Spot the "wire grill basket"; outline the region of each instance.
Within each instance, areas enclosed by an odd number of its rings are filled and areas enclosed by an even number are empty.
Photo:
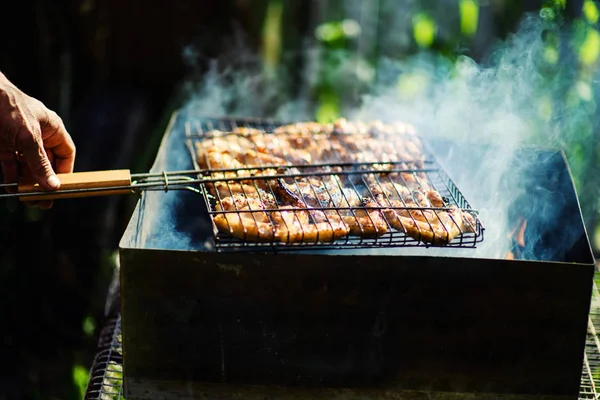
[[[216,248],[221,250],[256,249],[282,250],[316,248],[320,249],[419,246],[476,247],[483,239],[484,228],[478,216],[445,171],[440,167],[422,139],[404,125],[371,125],[359,132],[352,124],[340,130],[334,125],[305,124],[303,130],[272,121],[253,119],[208,119],[187,120],[186,127],[187,145],[196,168],[201,174],[201,186],[214,229]]]

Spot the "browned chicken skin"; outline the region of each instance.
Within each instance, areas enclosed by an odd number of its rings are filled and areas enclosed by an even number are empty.
[[[401,231],[414,238],[427,243],[446,244],[464,232],[474,232],[475,222],[473,216],[449,205],[429,181],[425,172],[420,171],[424,166],[423,146],[410,125],[400,123],[388,125],[377,122],[367,123],[339,120],[332,124],[321,124],[310,122],[281,126],[271,134],[255,128],[237,127],[230,132],[210,131],[204,140],[195,143],[199,167],[210,172],[208,177],[220,180],[207,185],[210,192],[217,200],[215,223],[219,230],[242,240],[261,242],[313,243],[334,241],[350,235],[367,238],[382,236],[391,229]],[[338,164],[333,168],[318,167],[320,164]]]

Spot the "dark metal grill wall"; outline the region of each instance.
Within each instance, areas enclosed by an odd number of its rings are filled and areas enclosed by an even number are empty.
[[[569,400],[577,395],[592,285],[594,264],[568,168],[560,152],[524,151],[519,160],[541,188],[558,188],[566,201],[557,205],[556,215],[569,225],[576,240],[564,253],[543,257],[538,248],[532,249],[542,261],[512,260],[469,254],[469,250],[444,249],[444,254],[431,255],[429,248],[408,256],[403,249],[392,255],[384,249],[355,254],[308,252],[298,254],[262,252],[251,254],[209,251],[193,243],[176,251],[166,239],[173,229],[182,230],[197,240],[202,234],[199,212],[202,200],[190,193],[147,192],[139,202],[120,246],[125,389],[130,398],[150,390],[174,394],[192,387],[199,393],[206,388],[201,382],[224,383],[223,399],[233,392],[244,393],[243,384],[266,385],[263,392],[273,394],[274,386],[309,387],[324,396],[323,388],[350,388],[355,396],[362,390],[418,390],[535,394],[553,394]],[[183,146],[184,134],[173,123],[155,164],[155,169],[182,160],[172,151]],[[537,203],[525,217],[543,230],[555,231],[554,223],[544,220],[541,212],[553,199],[538,195],[515,200]],[[476,152],[471,144],[449,143],[454,158],[463,159]],[[174,218],[163,224],[155,207],[170,206]],[[490,182],[482,181],[479,190],[489,191]],[[173,120],[186,121],[184,113],[174,115]],[[448,171],[452,177],[461,166],[454,165]],[[551,240],[538,243],[541,247],[556,245]],[[514,179],[525,179],[522,174],[516,174]]]

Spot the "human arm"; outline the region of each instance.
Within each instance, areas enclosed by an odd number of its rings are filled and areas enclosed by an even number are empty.
[[[24,93],[9,81],[7,77],[0,73],[0,161],[4,177],[4,182],[9,183],[16,182],[20,175],[29,175],[44,188],[50,190],[57,190],[61,185],[55,173],[69,173],[73,171],[75,156],[75,146],[61,119],[54,111],[50,110],[40,101]]]

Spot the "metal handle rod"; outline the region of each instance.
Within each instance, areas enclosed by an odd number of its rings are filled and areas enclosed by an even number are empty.
[[[186,176],[182,176],[166,173],[161,174],[139,174],[144,175],[143,179],[133,180],[131,185],[125,185],[95,188],[83,188],[59,190],[55,191],[56,194],[91,193],[95,193],[108,192],[120,190],[129,190],[133,193],[138,193],[147,190],[161,191],[178,190],[187,190],[199,193],[201,189],[191,186],[201,182],[201,180]],[[18,183],[9,183],[7,184],[0,184],[0,189],[14,189],[15,193],[4,193],[0,194],[0,198],[27,197],[33,197],[47,195],[54,192],[45,191],[25,192],[17,192],[18,187]],[[132,177],[140,178],[138,176],[132,175]]]

